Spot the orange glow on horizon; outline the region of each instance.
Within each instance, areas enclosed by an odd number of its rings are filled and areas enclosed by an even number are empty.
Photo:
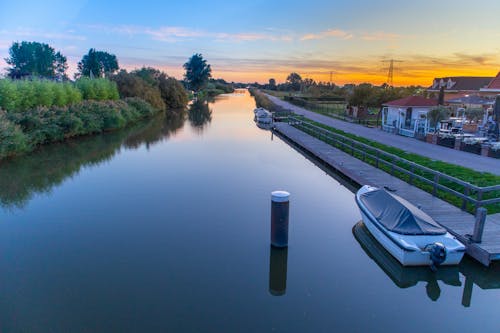
[[[426,87],[431,85],[434,78],[438,77],[461,76],[476,76],[495,77],[500,70],[500,67],[492,65],[473,66],[455,65],[440,67],[408,62],[406,66],[402,66],[401,70],[395,67],[394,74],[394,86],[401,86],[418,85]],[[290,68],[280,69],[275,71],[271,69],[265,71],[224,69],[225,64],[216,64],[212,66],[213,70],[212,75],[213,78],[221,78],[229,82],[235,82],[250,83],[257,82],[260,84],[264,84],[268,83],[270,78],[274,78],[278,84],[285,82],[288,75],[292,72],[297,72],[304,78],[311,78],[318,82],[330,82],[330,75],[328,70],[323,68],[311,69]],[[382,69],[379,63],[367,64],[362,64],[366,72],[350,72],[346,71],[342,72],[333,72],[332,81],[336,85],[368,83],[375,85],[380,85],[387,82],[387,70]],[[182,79],[184,74],[183,67],[165,66],[153,66],[178,79]],[[142,67],[144,65],[134,65],[128,64],[122,67],[131,70]],[[315,72],[320,74],[306,74],[309,72]]]

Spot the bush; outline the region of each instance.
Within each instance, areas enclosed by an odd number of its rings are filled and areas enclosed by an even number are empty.
[[[104,78],[91,79],[87,77],[82,77],[75,82],[75,86],[79,89],[82,95],[83,99],[88,100],[96,100],[100,101],[107,100],[115,100],[119,99],[119,95],[116,83]]]
[[[29,110],[39,106],[49,107],[54,105],[57,106],[63,106],[81,102],[81,93],[76,89],[72,83],[63,83],[46,80],[23,80],[13,81],[9,79],[2,79],[0,82],[0,107],[10,112],[16,112]]]
[[[160,80],[159,86],[162,98],[166,105],[170,108],[177,109],[185,107],[188,101],[188,95],[183,85],[178,81],[174,78],[168,77],[161,77]]]
[[[187,92],[182,84],[174,78],[169,77],[164,73],[152,68],[144,68],[127,73],[124,69],[112,78],[117,84],[121,98],[132,97],[139,97],[150,103],[154,107],[161,110],[169,108],[174,109],[184,108],[189,100]]]
[[[0,158],[33,150],[38,146],[47,143],[61,141],[67,138],[113,130],[121,128],[140,119],[152,116],[159,111],[146,102],[138,98],[127,98],[119,101],[85,101],[65,107],[53,106],[49,108],[42,106],[23,112],[16,112],[8,113],[0,110]]]
[[[149,83],[140,76],[136,74],[132,73],[127,73],[124,69],[116,75],[111,78],[117,85],[118,90],[121,98],[137,97],[141,98],[146,101],[154,107],[159,110],[165,110],[166,106],[162,98],[159,88],[154,85]]]
[[[9,120],[5,112],[0,110],[0,158],[2,158],[13,155],[17,153],[22,153],[28,151],[29,149],[27,136],[23,133],[20,127]]]

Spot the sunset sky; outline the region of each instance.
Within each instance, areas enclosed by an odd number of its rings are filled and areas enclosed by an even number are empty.
[[[422,84],[430,86],[432,78],[442,76],[495,76],[500,69],[500,0],[469,1],[466,5],[460,1],[391,1],[331,1],[322,0],[300,1],[218,1],[86,1],[82,0],[64,1],[0,1],[0,69],[6,68],[5,58],[13,41],[35,41],[47,43],[67,56],[71,73],[75,72],[76,64],[90,47],[116,54],[122,68],[132,69],[143,66],[151,66],[163,69],[170,75],[181,78],[183,74],[182,64],[194,53],[201,53],[213,67],[213,77],[240,82],[266,82],[272,77],[281,83],[292,70],[319,81],[328,81],[333,71],[333,82],[338,84],[368,82],[379,84],[387,81],[387,64],[382,60],[395,59],[403,61],[395,64],[394,85]]]

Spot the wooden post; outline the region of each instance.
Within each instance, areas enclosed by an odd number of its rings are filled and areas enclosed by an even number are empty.
[[[465,211],[467,208],[467,201],[468,201],[465,197],[462,202],[462,204],[461,209]],[[464,191],[464,195],[468,197],[470,193],[469,188],[470,187],[466,186]]]
[[[474,226],[474,231],[471,240],[476,243],[481,243],[482,239],[483,232],[486,219],[487,211],[484,207],[480,207],[479,209],[478,207],[476,214],[476,218]]]
[[[435,174],[434,178],[433,195],[433,196],[437,196],[437,186],[439,182],[439,174]]]
[[[413,185],[414,170],[414,166],[412,163],[410,167],[409,183],[411,185]]]

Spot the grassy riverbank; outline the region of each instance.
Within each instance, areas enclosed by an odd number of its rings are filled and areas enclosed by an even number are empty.
[[[104,132],[122,128],[139,120],[156,114],[158,110],[139,98],[127,98],[123,100],[111,101],[86,101],[62,107],[40,107],[24,112],[10,112],[0,111],[0,159],[32,151],[40,145],[49,143],[62,141],[68,138]]]

